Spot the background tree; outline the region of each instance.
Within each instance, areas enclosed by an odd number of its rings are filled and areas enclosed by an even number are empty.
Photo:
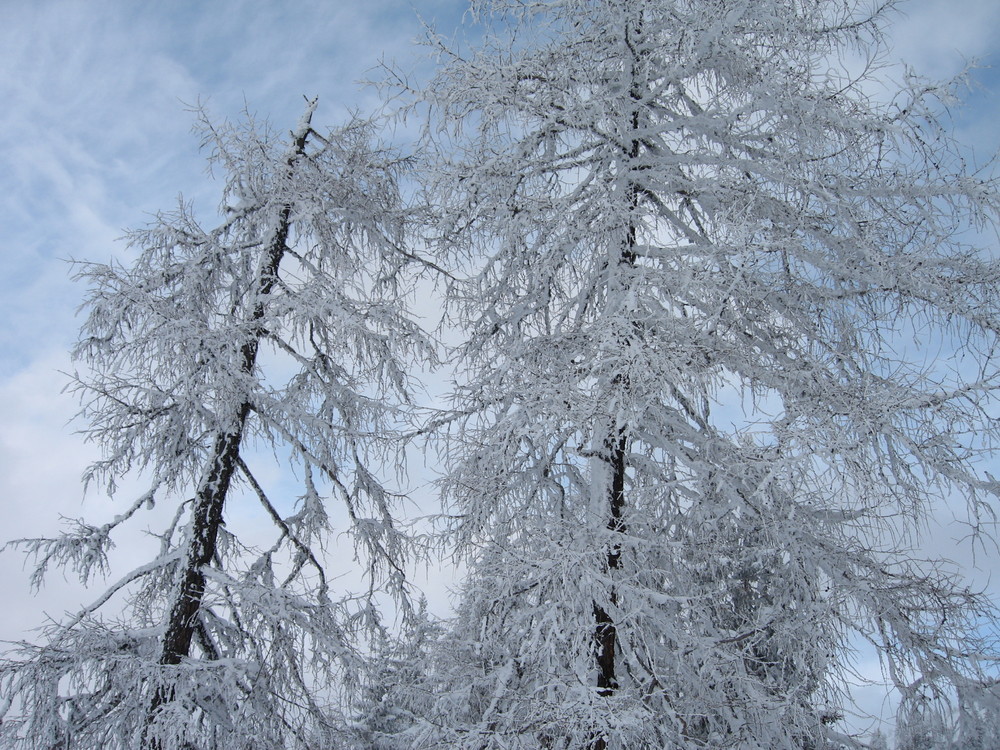
[[[99,526],[77,521],[60,538],[19,541],[38,560],[33,582],[39,586],[48,567],[55,564],[87,580],[106,569],[113,532],[156,503],[177,503],[172,520],[159,535],[156,557],[127,574],[76,616],[48,628],[42,645],[22,644],[19,655],[0,664],[0,693],[8,710],[0,731],[0,745],[14,748],[326,748],[337,731],[338,687],[356,679],[359,637],[380,627],[374,596],[388,590],[405,607],[406,538],[395,528],[393,491],[376,473],[395,453],[389,432],[409,395],[411,358],[429,355],[428,343],[404,310],[406,251],[402,249],[404,216],[397,189],[400,159],[372,146],[371,126],[359,121],[323,136],[312,128],[313,100],[287,142],[253,121],[215,128],[202,114],[198,129],[226,176],[219,227],[205,231],[185,204],[127,238],[138,254],[130,265],[83,264],[79,274],[91,287],[76,357],[86,368],[76,381],[90,438],[101,445],[104,456],[85,477],[114,493],[118,479],[134,471],[149,479],[149,490],[113,521]],[[353,549],[370,580],[367,593],[338,596],[331,590],[325,546],[334,530],[329,502],[343,502]],[[271,546],[257,548],[224,523],[224,515],[250,500],[259,504],[278,530]],[[288,459],[300,484],[297,498],[270,496],[255,468],[269,453]]]
[[[984,466],[996,439],[998,267],[965,230],[997,220],[996,179],[967,165],[937,116],[955,89],[907,78],[888,99],[869,94],[890,82],[877,74],[883,29],[899,3],[822,0],[574,0],[529,3],[485,0],[473,4],[485,40],[464,56],[436,40],[444,66],[421,98],[432,113],[430,196],[440,208],[436,242],[449,262],[469,268],[469,279],[450,288],[452,308],[465,330],[454,411],[438,425],[451,451],[445,490],[460,556],[471,566],[457,617],[417,689],[440,697],[400,738],[404,747],[533,748],[815,748],[851,745],[840,724],[855,643],[870,643],[904,700],[928,691],[955,710],[955,697],[987,686],[997,655],[983,637],[996,622],[992,604],[967,589],[941,562],[921,560],[921,532],[939,503],[964,503],[975,535],[983,532],[998,486]]]

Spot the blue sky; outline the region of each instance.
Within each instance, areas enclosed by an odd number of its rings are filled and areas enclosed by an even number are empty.
[[[375,93],[356,84],[383,58],[407,64],[419,54],[411,42],[422,33],[418,15],[447,33],[456,26],[466,6],[462,0],[369,0],[363,5],[341,0],[298,0],[294,3],[260,0],[165,0],[159,3],[110,0],[83,2],[0,0],[4,22],[0,31],[0,429],[0,504],[3,539],[54,532],[59,514],[103,518],[116,507],[92,491],[83,505],[79,476],[94,453],[67,424],[76,408],[72,396],[61,393],[78,322],[74,315],[84,290],[69,280],[68,258],[103,260],[123,254],[122,230],[143,224],[154,211],[172,208],[180,191],[207,215],[218,200],[218,187],[206,175],[187,106],[202,100],[215,117],[238,117],[245,105],[281,128],[293,126],[301,111],[303,94],[321,97],[315,123],[335,125],[353,108],[369,112],[377,103]],[[906,59],[918,72],[935,77],[953,76],[971,59],[1000,67],[1000,4],[995,0],[910,0],[892,31],[894,46],[887,60]],[[6,603],[0,638],[23,638],[26,629],[42,623],[42,611],[58,616],[82,598],[74,587],[56,577],[39,596],[30,594],[19,554],[0,554],[0,600]],[[983,160],[1000,147],[1000,70],[974,70],[965,108],[953,111],[956,131]],[[122,561],[140,550],[142,538],[122,545]]]

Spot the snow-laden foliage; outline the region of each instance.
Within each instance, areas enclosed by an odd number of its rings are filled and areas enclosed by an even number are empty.
[[[171,523],[153,538],[154,558],[123,577],[77,616],[47,628],[38,644],[24,644],[0,665],[0,694],[7,708],[0,731],[3,748],[275,749],[328,747],[343,727],[336,720],[342,692],[354,685],[365,639],[381,627],[374,597],[387,590],[405,609],[408,542],[393,518],[396,495],[376,472],[398,459],[392,437],[400,406],[408,403],[414,358],[431,356],[427,340],[404,312],[408,257],[401,245],[405,215],[398,193],[399,157],[373,147],[371,127],[360,121],[322,136],[311,125],[313,101],[288,141],[253,122],[215,127],[203,116],[198,126],[213,162],[226,173],[221,225],[204,230],[186,204],[127,237],[135,258],[126,264],[82,264],[79,274],[90,290],[84,306],[87,315],[75,353],[83,369],[76,382],[88,435],[104,452],[86,478],[114,492],[119,479],[133,472],[149,481],[150,490],[110,523],[98,526],[78,521],[60,537],[19,542],[37,560],[36,584],[53,564],[88,581],[104,571],[115,530],[155,504],[177,505]],[[276,527],[271,546],[257,547],[230,531],[222,516],[253,503]],[[335,544],[338,559],[355,557],[368,579],[368,592],[348,596],[333,590],[326,566]],[[269,495],[255,468],[278,458],[290,466],[277,497]],[[331,507],[346,507],[347,527],[333,528]]]
[[[902,699],[901,718],[940,715],[948,748],[976,730],[996,737],[994,609],[938,561],[920,559],[921,533],[935,509],[948,505],[983,533],[1000,486],[983,468],[1000,430],[996,406],[1000,267],[974,244],[974,229],[998,218],[997,181],[967,164],[937,117],[954,88],[906,79],[890,97],[877,73],[882,33],[897,3],[842,0],[483,0],[473,8],[486,27],[484,41],[466,54],[435,40],[443,67],[420,101],[431,113],[428,194],[438,214],[434,238],[448,264],[469,269],[469,280],[450,285],[451,311],[469,336],[460,353],[454,411],[437,423],[451,460],[444,483],[454,542],[470,569],[456,618],[411,686],[412,719],[381,739],[390,746],[412,748],[732,748],[770,750],[852,746],[842,724],[854,648],[873,646]]]

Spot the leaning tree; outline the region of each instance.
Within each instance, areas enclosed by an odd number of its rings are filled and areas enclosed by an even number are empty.
[[[89,284],[85,320],[75,354],[83,369],[76,381],[88,435],[104,452],[86,477],[113,492],[121,477],[135,472],[149,488],[112,521],[100,525],[77,521],[59,538],[20,541],[36,560],[35,585],[53,564],[89,580],[107,567],[107,552],[119,527],[136,521],[145,507],[168,504],[174,509],[167,527],[154,535],[155,555],[109,587],[92,605],[47,629],[40,644],[23,644],[0,664],[0,696],[6,701],[0,739],[4,748],[241,748],[327,748],[338,732],[338,689],[356,679],[365,630],[380,628],[376,598],[386,591],[405,606],[407,540],[394,521],[395,491],[379,474],[398,451],[388,437],[409,394],[412,358],[430,354],[426,339],[404,310],[409,255],[402,245],[405,216],[397,186],[402,160],[372,144],[372,127],[360,121],[323,135],[312,128],[313,100],[288,140],[253,122],[215,127],[202,115],[198,129],[226,177],[219,226],[204,230],[187,204],[127,237],[136,257],[126,264],[83,264],[78,275]],[[356,557],[369,580],[359,593],[336,592],[329,575],[331,540],[338,558]],[[241,536],[233,517],[247,516],[249,502],[274,523],[275,535],[262,546]],[[258,469],[277,459],[290,470],[273,492]]]
[[[997,412],[1000,266],[976,244],[975,228],[992,225],[1000,208],[995,177],[969,164],[938,117],[954,89],[906,77],[889,97],[878,67],[887,23],[899,3],[852,0],[484,0],[473,5],[484,39],[465,54],[436,39],[442,69],[418,101],[430,111],[428,193],[437,211],[433,240],[450,265],[467,269],[467,279],[450,285],[450,308],[468,335],[458,357],[455,407],[436,423],[450,456],[444,486],[453,541],[470,570],[451,629],[411,687],[411,720],[384,741],[402,747],[501,748],[816,748],[852,746],[841,719],[849,700],[851,655],[862,642],[877,650],[909,721],[938,716],[946,742],[965,743],[998,717],[992,606],[939,561],[921,559],[922,530],[942,503],[966,512],[974,534],[985,533],[998,489],[986,462],[1000,430]]]

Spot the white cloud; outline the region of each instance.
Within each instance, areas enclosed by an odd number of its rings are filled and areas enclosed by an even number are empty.
[[[893,28],[894,58],[906,61],[926,76],[944,78],[960,72],[965,65],[976,59],[984,60],[996,54],[1000,27],[1000,5],[994,0],[912,0],[901,5],[901,14]]]

